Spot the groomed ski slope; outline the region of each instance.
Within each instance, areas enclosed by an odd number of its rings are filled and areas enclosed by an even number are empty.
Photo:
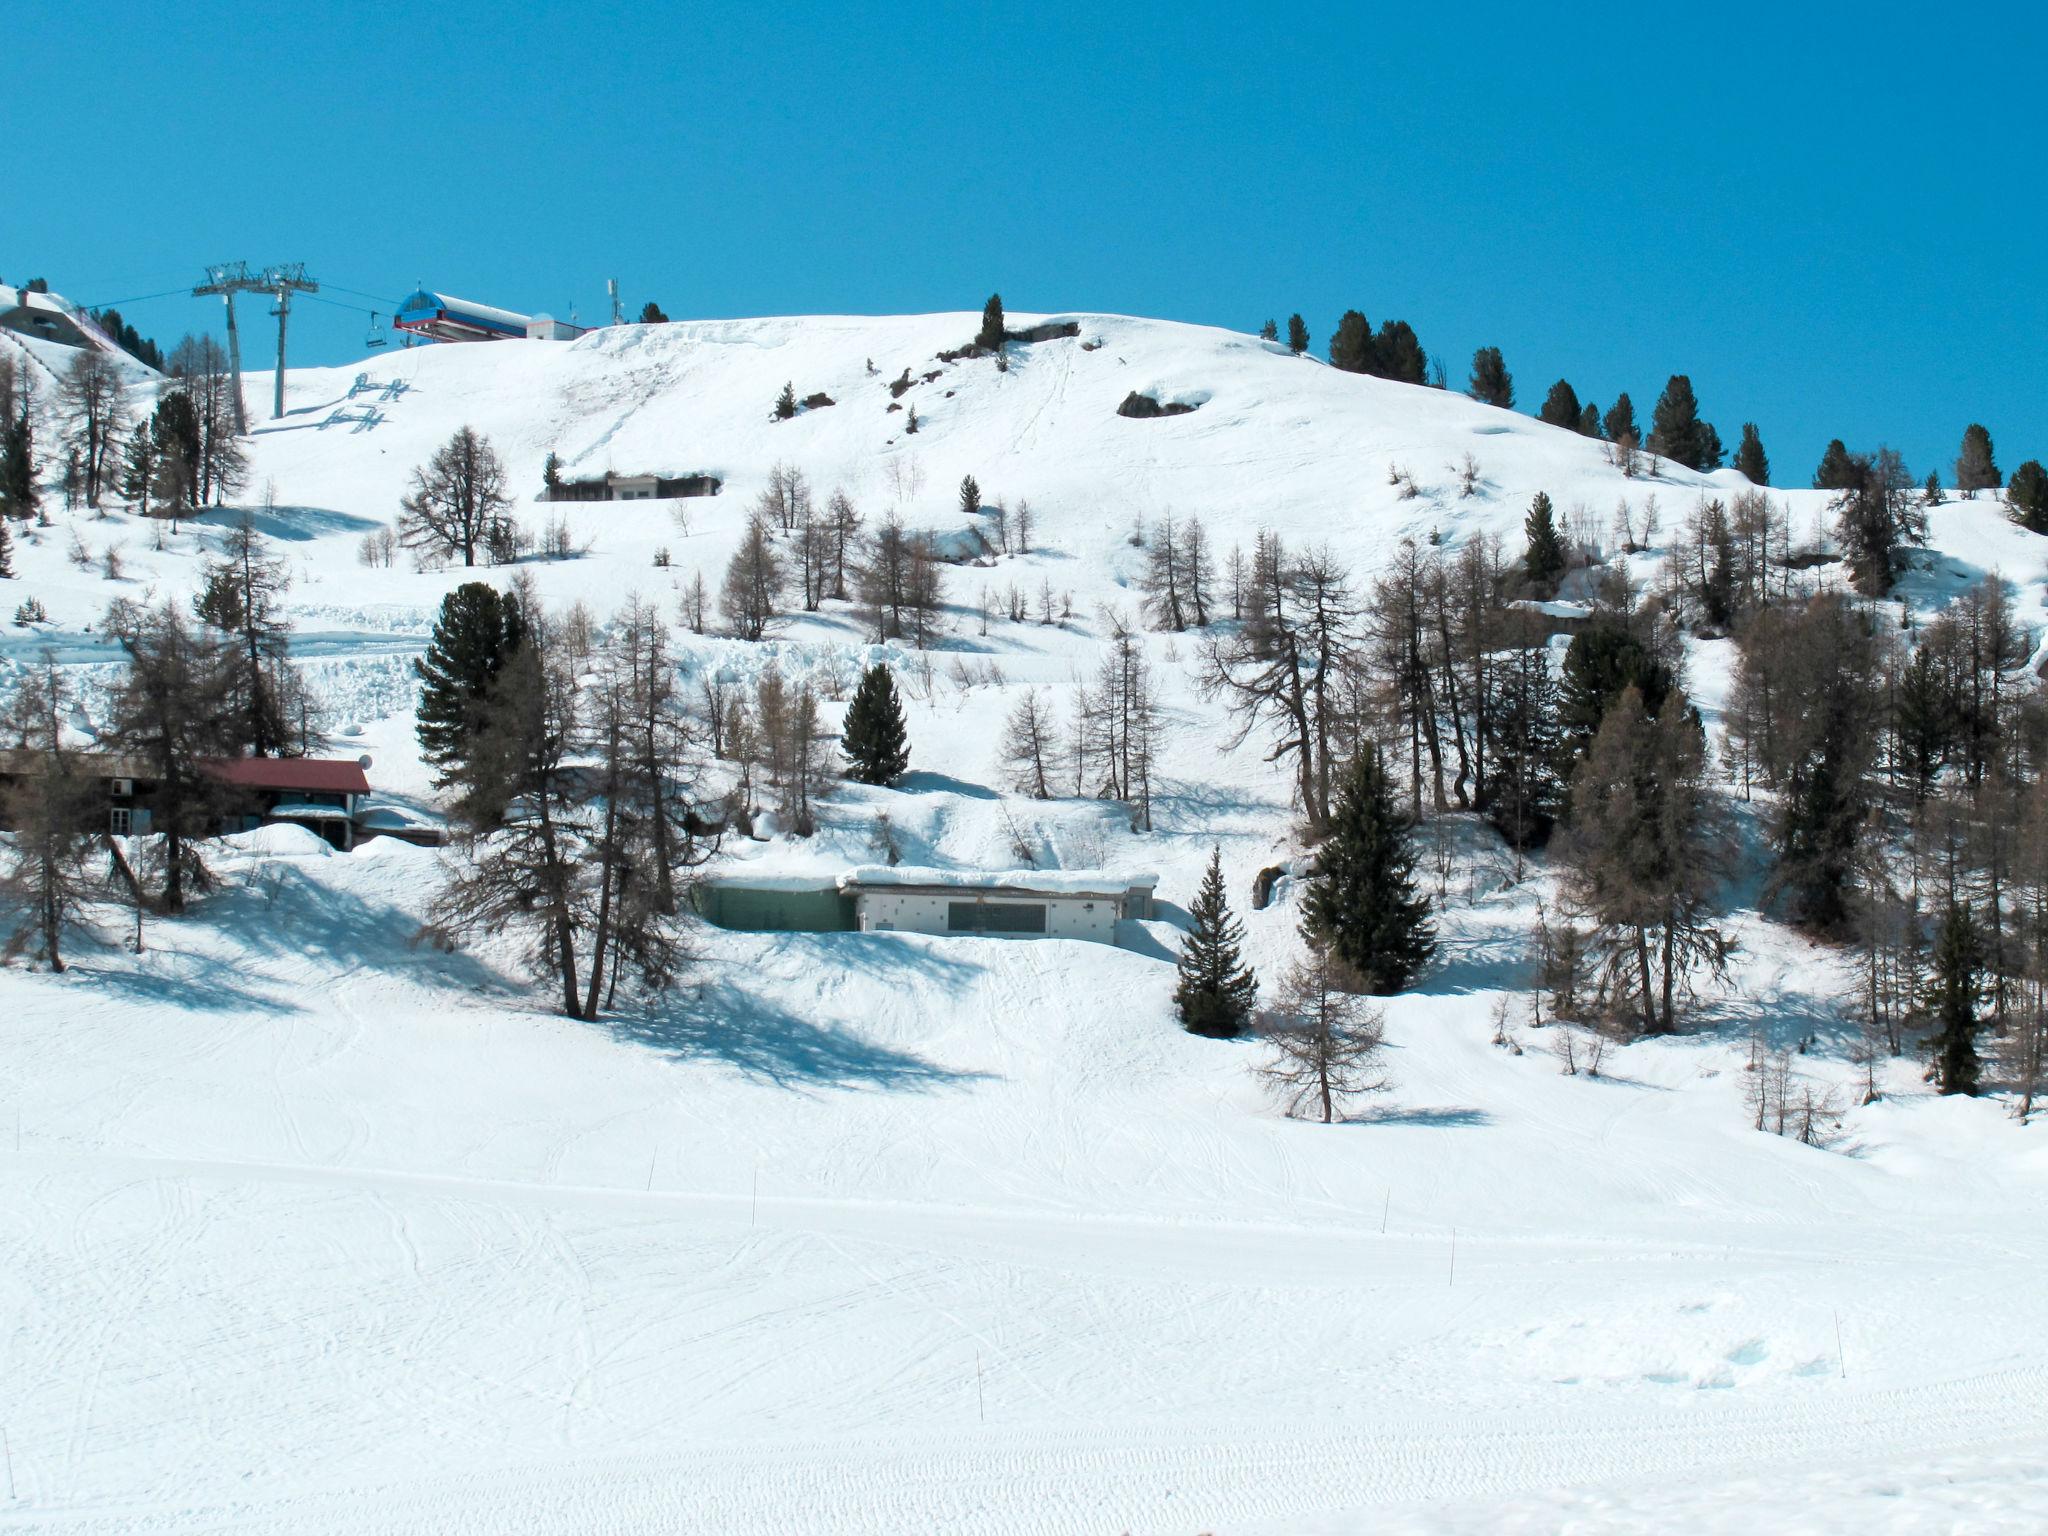
[[[1388,1010],[1393,1088],[1348,1127],[1280,1119],[1247,1074],[1257,1046],[1190,1039],[1170,1019],[1172,921],[1127,925],[1124,945],[701,932],[702,961],[672,1005],[587,1026],[551,1017],[501,944],[450,955],[409,943],[438,874],[433,852],[377,842],[346,856],[281,828],[233,840],[220,893],[128,954],[118,910],[65,976],[0,972],[0,1414],[11,1481],[0,1530],[1261,1532],[2032,1531],[2048,1526],[2048,1323],[2040,1216],[2048,1153],[1995,1102],[1940,1101],[1905,1060],[1827,1152],[1750,1131],[1741,1106],[1745,1031],[1819,1039],[1801,1071],[1845,1083],[1847,961],[1739,908],[1736,981],[1692,1036],[1613,1051],[1599,1080],[1564,1077],[1515,993],[1518,1054],[1490,1045],[1494,998],[1522,986],[1540,868],[1524,884],[1481,829],[1461,826],[1436,969]],[[971,336],[977,316],[692,323],[597,334],[578,344],[421,349],[350,368],[292,375],[287,422],[258,431],[250,498],[290,559],[303,664],[332,703],[339,750],[371,752],[378,788],[424,801],[404,669],[460,573],[361,568],[354,544],[393,513],[408,470],[465,421],[496,441],[524,493],[552,446],[571,472],[715,472],[728,483],[714,500],[566,508],[586,555],[528,567],[551,602],[596,610],[718,573],[771,463],[949,530],[959,476],[1036,510],[1038,554],[949,575],[956,616],[930,681],[833,605],[760,646],[684,638],[693,668],[749,679],[768,661],[828,684],[876,655],[903,665],[916,769],[899,790],[843,789],[817,838],[732,849],[762,874],[834,873],[875,860],[869,828],[887,810],[909,864],[1013,868],[1013,822],[1051,868],[1156,868],[1164,902],[1185,903],[1214,840],[1265,976],[1293,952],[1294,898],[1248,913],[1251,875],[1291,854],[1287,784],[1190,686],[1195,637],[1147,636],[1174,723],[1152,837],[1097,804],[1008,797],[995,742],[1017,690],[1093,669],[1105,605],[1134,606],[1133,516],[1201,515],[1220,553],[1261,526],[1332,546],[1364,580],[1410,535],[1509,540],[1539,487],[1604,531],[1616,498],[1658,495],[1667,537],[1704,480],[1623,481],[1585,441],[1456,397],[1344,376],[1236,334],[1081,315],[1081,336],[957,366],[906,394],[923,426],[905,439],[883,382]],[[123,581],[68,563],[62,514],[15,565],[54,623],[5,636],[9,666],[47,645],[80,670],[93,716],[105,600],[190,591],[210,526],[165,541],[137,518],[76,516],[90,550],[123,544]],[[2042,547],[1984,502],[1943,508],[1907,595],[1925,610],[1996,566],[2039,629]],[[1073,592],[1069,624],[978,625],[981,582]],[[1727,645],[1696,646],[1691,680],[1711,719],[1726,686]],[[1192,415],[1134,422],[1113,412],[1128,390],[1205,401]],[[785,379],[839,403],[772,426],[767,408]],[[1483,490],[1460,498],[1450,466],[1471,451]],[[1426,494],[1402,501],[1388,465],[1409,467]]]

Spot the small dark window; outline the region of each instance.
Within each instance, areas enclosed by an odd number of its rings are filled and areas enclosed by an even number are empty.
[[[954,932],[974,933],[1042,934],[1046,932],[1047,909],[1043,904],[952,902],[948,904],[948,930]]]

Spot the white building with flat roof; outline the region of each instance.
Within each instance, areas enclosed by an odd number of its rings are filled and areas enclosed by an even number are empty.
[[[906,932],[936,935],[1067,938],[1114,944],[1120,919],[1150,919],[1156,874],[1112,874],[1101,871],[1037,871],[978,872],[898,866],[866,866],[848,872],[837,881],[840,892],[854,901],[857,928],[864,932]]]

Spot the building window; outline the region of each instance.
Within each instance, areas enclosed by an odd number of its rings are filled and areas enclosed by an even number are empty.
[[[110,810],[110,831],[112,835],[122,836],[129,835],[131,828],[131,812],[129,808],[117,807]]]
[[[1047,926],[1047,907],[1043,904],[1008,903],[950,902],[948,906],[948,931],[970,933],[1044,934]]]

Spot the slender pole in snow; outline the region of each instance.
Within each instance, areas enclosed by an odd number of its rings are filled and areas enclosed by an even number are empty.
[[[1455,1287],[1455,1266],[1457,1242],[1456,1228],[1454,1226],[1451,1231],[1451,1241],[1449,1275],[1449,1285]]]
[[[758,1208],[758,1160],[753,1171],[751,1199],[750,1204],[750,1229],[756,1224],[756,1220]]]
[[[17,1498],[11,1459],[11,1443],[4,1428],[0,1428],[0,1450],[4,1450],[4,1455],[8,1487],[8,1499],[13,1503]]]
[[[1380,1232],[1383,1236],[1387,1229],[1388,1214],[1390,1207],[1391,1192],[1390,1187],[1386,1190],[1383,1202],[1383,1214]]]
[[[983,1373],[980,1353],[976,1351],[976,1375],[978,1418],[981,1423],[985,1425],[985,1400],[983,1388]]]
[[[646,1185],[646,1191],[651,1193],[652,1184],[658,1152],[658,1143],[656,1148],[650,1155],[650,1161]]]
[[[1846,1380],[1846,1371],[1845,1356],[1843,1351],[1841,1330],[1838,1310],[1832,1310],[1837,1345],[1838,1357],[1838,1367],[1841,1379]]]

